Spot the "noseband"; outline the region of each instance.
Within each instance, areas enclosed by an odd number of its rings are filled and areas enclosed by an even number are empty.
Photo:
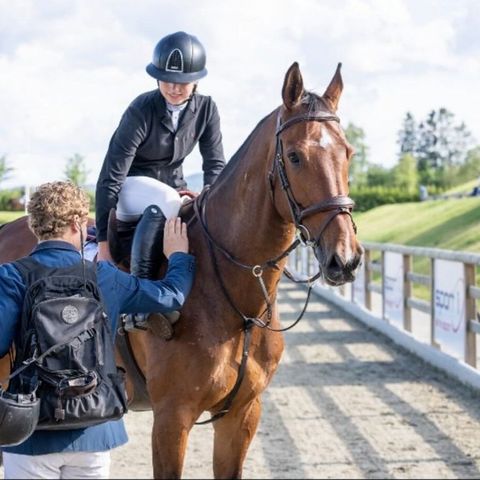
[[[345,195],[337,195],[307,207],[304,207],[296,200],[286,173],[285,163],[283,157],[283,147],[280,134],[294,124],[309,121],[315,121],[320,122],[333,121],[340,122],[339,118],[335,115],[327,112],[319,112],[315,115],[307,114],[299,115],[291,118],[281,123],[280,112],[277,117],[276,140],[276,149],[272,169],[269,173],[269,178],[272,200],[274,197],[274,184],[275,172],[278,171],[282,189],[285,192],[292,218],[303,242],[307,245],[312,246],[318,246],[321,236],[331,221],[339,214],[345,214],[349,215],[352,222],[355,234],[357,230],[351,214],[353,208],[355,204],[351,198]],[[307,226],[302,223],[305,218],[315,214],[329,212],[329,214],[324,221],[316,238],[312,236]]]

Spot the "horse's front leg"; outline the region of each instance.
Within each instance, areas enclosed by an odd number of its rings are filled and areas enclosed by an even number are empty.
[[[214,438],[214,477],[225,479],[238,479],[242,477],[243,464],[245,459],[248,448],[255,434],[259,422],[261,411],[261,403],[259,395],[245,405],[237,409],[233,409],[223,417],[213,423],[215,433]]]
[[[189,409],[172,407],[175,403],[175,400],[168,403],[164,401],[155,405],[153,409],[154,418],[152,434],[152,458],[154,478],[159,479],[176,479],[181,477],[189,434],[196,417],[192,413]]]

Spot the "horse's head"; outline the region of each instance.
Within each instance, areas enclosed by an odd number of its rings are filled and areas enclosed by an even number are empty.
[[[285,220],[294,221],[304,240],[312,245],[325,281],[332,285],[340,285],[354,280],[356,269],[360,262],[363,250],[356,237],[356,228],[351,216],[353,201],[349,198],[348,178],[349,162],[353,152],[335,114],[343,86],[339,65],[325,93],[321,96],[304,90],[302,78],[298,64],[294,63],[286,74],[282,92],[283,103],[278,112],[276,139],[276,151],[273,170],[270,174],[276,209]]]

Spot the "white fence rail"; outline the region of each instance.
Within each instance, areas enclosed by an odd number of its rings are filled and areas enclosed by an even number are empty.
[[[477,355],[480,330],[479,314],[480,290],[476,283],[480,267],[480,254],[436,249],[364,242],[365,256],[354,283],[339,287],[329,287],[320,282],[314,287],[316,292],[339,306],[374,328],[379,330],[431,363],[448,371],[464,382],[480,388],[480,373],[477,368],[480,363]],[[300,279],[310,276],[317,271],[317,263],[310,248],[300,247],[290,256],[290,267]]]

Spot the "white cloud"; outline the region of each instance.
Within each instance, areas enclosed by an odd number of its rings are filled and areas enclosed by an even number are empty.
[[[233,2],[206,0],[93,1],[27,0],[12,2],[0,0],[0,151],[16,170],[8,184],[35,183],[62,177],[66,159],[74,153],[84,154],[91,172],[89,182],[95,182],[111,135],[127,105],[139,94],[155,87],[155,83],[144,71],[156,42],[164,35],[181,29],[198,36],[207,48],[209,76],[200,83],[201,92],[213,96],[220,108],[226,154],[230,158],[259,120],[279,104],[284,74],[294,60],[300,63],[306,86],[322,94],[334,72],[337,62],[342,61],[345,89],[339,110],[344,126],[350,120],[365,129],[372,160],[391,167],[395,160],[397,132],[405,112],[410,111],[418,118],[423,118],[429,110],[445,106],[466,122],[480,142],[480,91],[477,86],[480,73],[479,15],[474,15],[476,0],[460,0],[454,3],[444,0],[326,0],[272,0]],[[199,154],[195,153],[184,163],[187,173],[200,170]]]

